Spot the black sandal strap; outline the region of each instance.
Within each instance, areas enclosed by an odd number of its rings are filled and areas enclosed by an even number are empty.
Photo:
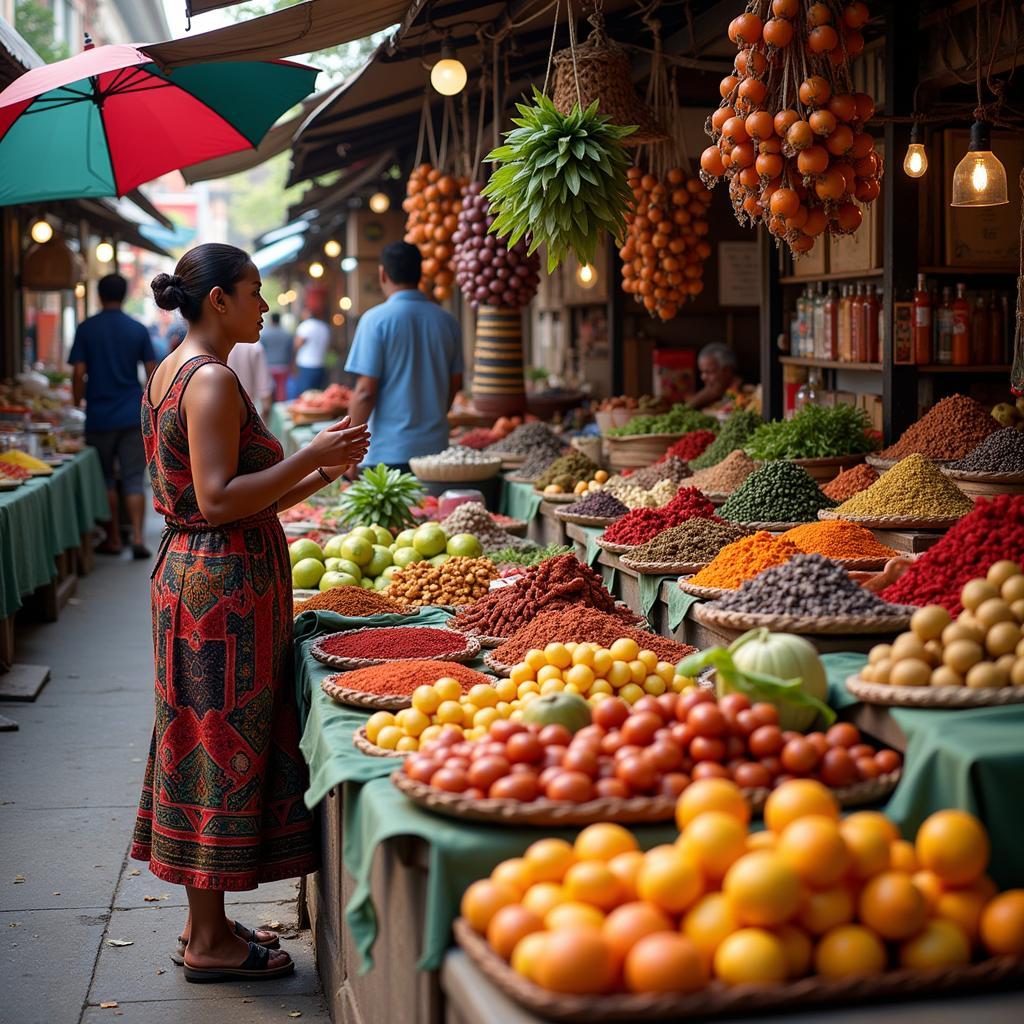
[[[268,967],[270,955],[270,951],[265,947],[253,942],[249,942],[249,954],[239,969],[246,970],[264,970]]]

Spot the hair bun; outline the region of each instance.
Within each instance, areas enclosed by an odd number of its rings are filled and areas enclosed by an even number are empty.
[[[187,301],[183,278],[175,274],[160,273],[154,277],[151,283],[151,287],[157,307],[170,311],[182,308]]]

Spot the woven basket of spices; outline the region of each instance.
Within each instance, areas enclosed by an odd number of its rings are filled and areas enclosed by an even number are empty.
[[[524,477],[514,473],[508,473],[505,478],[509,483],[526,484],[533,485],[537,477]]]
[[[476,638],[449,629],[433,627],[400,626],[396,627],[372,627],[329,634],[318,638],[310,648],[312,655],[320,662],[334,668],[349,670],[380,665],[392,661],[427,659],[441,661],[464,662],[472,660],[480,651],[480,643]],[[362,650],[379,652],[379,656],[357,654]]]
[[[367,737],[365,726],[360,726],[353,734],[353,745],[362,753],[368,756],[396,759],[403,759],[408,756],[409,752],[386,749],[370,741]]]
[[[736,520],[727,520],[730,522],[734,522],[753,531],[764,531],[772,533],[781,533],[805,524],[804,522],[767,522],[761,521],[743,522]]]
[[[995,688],[973,688],[965,686],[924,687],[902,686],[869,682],[855,675],[847,678],[845,684],[848,691],[864,703],[885,706],[912,707],[942,709],[958,709],[1000,706],[1024,703],[1024,686],[1007,686]]]
[[[622,565],[629,569],[642,575],[671,575],[696,574],[709,563],[689,563],[665,561],[644,561],[632,558],[628,555],[623,555],[621,559]]]
[[[325,694],[338,703],[374,711],[398,711],[411,706],[411,697],[407,695],[391,694],[374,694],[344,686],[340,681],[345,675],[345,674],[325,677],[321,682],[321,688]]]
[[[691,995],[617,992],[598,995],[566,995],[543,988],[516,971],[490,947],[485,938],[474,931],[463,917],[452,924],[456,941],[476,967],[500,992],[538,1017],[573,1024],[606,1024],[637,1021],[685,1021],[717,1017],[749,1019],[752,1015],[788,1011],[800,1011],[816,1006],[846,1007],[869,1002],[913,998],[934,998],[948,993],[1014,987],[1024,981],[1024,960],[1014,956],[1000,956],[956,967],[895,970],[868,976],[856,975],[834,978],[817,975],[777,984],[748,984],[729,986],[716,980]]]
[[[694,616],[704,625],[744,632],[751,629],[764,627],[774,632],[786,632],[800,634],[821,635],[895,634],[908,629],[911,616],[916,608],[906,608],[897,614],[875,615],[806,616],[730,611],[718,608],[711,604],[694,607]]]
[[[941,466],[941,471],[957,484],[962,492],[969,497],[990,497],[997,494],[1024,494],[1024,474],[1016,473],[982,472],[959,470]]]
[[[840,519],[862,525],[870,529],[907,530],[945,530],[955,525],[962,516],[942,517],[910,516],[861,516],[846,514],[840,515],[831,509],[823,509],[818,512],[818,520],[827,521]]]
[[[626,554],[638,545],[619,544],[608,541],[602,536],[595,539],[596,545],[610,554],[621,555]]]
[[[533,492],[545,501],[554,504],[569,504],[574,503],[579,500],[579,496],[571,493],[554,492],[550,493],[535,487]]]
[[[878,455],[872,454],[868,454],[865,458],[866,463],[882,473],[891,468],[907,456],[902,456],[899,458],[884,458]],[[941,468],[951,466],[954,460],[947,460],[929,459],[936,467]]]
[[[706,601],[715,600],[734,592],[727,588],[708,587],[696,585],[689,582],[693,576],[685,575],[678,580],[679,589],[688,594]]]
[[[555,517],[565,522],[586,527],[596,527],[605,528],[615,522],[621,517],[605,517],[581,515],[570,512],[564,509],[557,509],[554,513]]]

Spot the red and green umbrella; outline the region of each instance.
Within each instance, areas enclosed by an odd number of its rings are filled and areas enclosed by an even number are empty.
[[[196,64],[165,73],[144,51],[129,44],[91,47],[71,58],[27,71],[0,94],[0,205],[69,198],[119,196],[166,172],[256,146],[278,117],[313,91],[317,69],[286,61],[245,61]]]

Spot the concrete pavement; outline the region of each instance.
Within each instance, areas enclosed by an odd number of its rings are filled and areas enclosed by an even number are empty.
[[[97,556],[95,572],[84,580],[56,624],[26,627],[19,636],[18,661],[51,666],[51,679],[34,703],[3,703],[0,711],[20,724],[17,732],[0,732],[0,1024],[189,1024],[201,1022],[260,1024],[293,1020],[330,1024],[321,996],[309,934],[296,931],[296,882],[283,882],[228,896],[234,915],[250,926],[280,922],[283,946],[298,963],[294,977],[268,982],[208,985],[188,984],[168,957],[185,916],[185,890],[161,881],[127,855],[153,720],[152,657],[148,580],[151,564]]]

